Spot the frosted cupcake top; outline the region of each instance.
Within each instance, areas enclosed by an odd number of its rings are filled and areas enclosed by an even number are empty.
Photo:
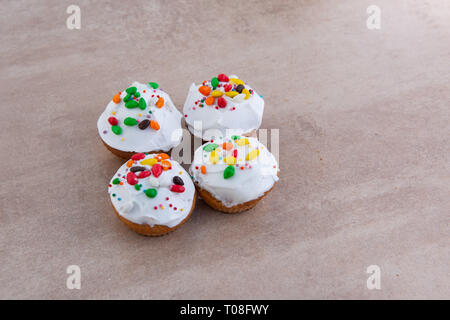
[[[179,163],[169,158],[168,154],[149,154],[139,153],[134,155],[131,159],[121,166],[110,182],[108,190],[112,203],[118,214],[128,220],[138,224],[147,224],[151,226],[158,225],[164,225],[172,228],[179,224],[187,217],[191,210],[195,192],[195,188],[190,176],[181,166]]]
[[[263,195],[266,191],[270,190],[278,179],[279,168],[275,158],[269,150],[255,138],[236,136],[232,136],[231,138],[219,139],[204,144],[195,151],[193,163],[190,168],[190,172],[199,187],[208,191],[217,199],[221,201],[226,207],[231,207],[252,200],[256,199]]]
[[[200,133],[194,131],[194,121],[202,121],[202,131],[201,135],[204,140],[209,140],[216,137],[207,131],[210,129],[218,129],[223,137],[226,133],[226,129],[234,129],[233,133],[239,135],[248,133],[259,128],[261,122],[264,109],[264,101],[261,96],[254,91],[250,86],[234,75],[228,76],[220,73],[217,77],[213,77],[210,81],[205,81],[201,84],[197,85],[193,83],[190,88],[183,110],[185,119],[189,129],[195,136],[200,137]]]
[[[99,118],[97,124],[99,133],[104,142],[108,145],[118,150],[130,152],[168,151],[179,144],[182,138],[181,125],[181,121],[182,115],[175,107],[168,94],[158,88],[158,84],[154,82],[143,84],[135,81],[130,87],[123,91],[116,94],[106,108]]]

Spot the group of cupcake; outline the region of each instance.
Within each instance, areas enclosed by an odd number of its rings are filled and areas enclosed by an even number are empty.
[[[113,154],[127,160],[111,179],[108,190],[113,208],[118,218],[137,233],[149,236],[164,235],[176,229],[189,219],[195,208],[197,194],[208,205],[215,210],[227,213],[238,213],[252,208],[268,193],[272,190],[278,180],[279,169],[275,158],[265,146],[252,136],[260,126],[264,107],[263,97],[236,76],[221,74],[208,81],[191,85],[183,110],[184,116],[177,110],[168,94],[159,88],[155,81],[144,84],[136,82],[124,90],[115,94],[97,121],[98,130],[104,144]],[[206,142],[194,152],[194,157],[188,173],[179,163],[170,157],[170,151],[182,141],[182,118],[192,134]]]

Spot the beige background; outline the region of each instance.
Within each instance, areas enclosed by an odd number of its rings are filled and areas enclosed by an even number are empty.
[[[450,1],[218,1],[74,1],[3,1],[0,7],[1,44],[1,104],[0,265],[0,298],[200,298],[328,298],[449,298],[450,122]],[[158,81],[180,109],[191,81],[201,81],[221,72],[238,74],[264,95],[266,106],[262,128],[280,128],[281,183],[253,211],[239,215],[225,215],[212,211],[200,201],[191,220],[173,234],[159,238],[145,238],[130,231],[113,214],[106,191],[108,181],[122,162],[107,151],[97,136],[96,120],[113,94],[135,81]],[[382,9],[382,28],[378,32],[366,29],[366,7],[375,3]],[[82,30],[66,29],[66,7],[75,2],[82,10]],[[373,263],[382,267],[381,291],[366,289],[366,268]],[[81,266],[82,290],[67,290],[65,268],[72,264]]]

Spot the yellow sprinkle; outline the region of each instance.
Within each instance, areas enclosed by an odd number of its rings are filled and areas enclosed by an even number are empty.
[[[213,92],[212,90],[211,96],[216,97],[221,97],[223,94],[223,92],[218,90],[214,90]]]
[[[212,164],[216,164],[219,160],[219,153],[215,150],[211,152],[209,159]]]
[[[179,171],[179,173],[181,176],[183,172],[181,171]]]
[[[249,140],[246,138],[242,138],[236,141],[236,142],[238,146],[243,146],[249,144]]]
[[[229,81],[230,82],[237,85],[241,84],[244,85],[246,84],[241,80],[237,78],[230,78]]]
[[[246,157],[246,161],[250,161],[253,160],[259,156],[259,149],[254,149],[256,150],[253,150],[248,153]]]
[[[236,162],[236,158],[232,156],[229,156],[225,158],[224,161],[226,164],[230,165],[234,165]]]
[[[165,209],[165,207],[163,206],[161,206],[161,209]]]
[[[125,138],[123,137],[120,139],[123,141],[125,141]]]
[[[234,91],[227,91],[229,92],[225,92],[225,95],[231,98],[232,98],[237,95],[238,95],[238,92]]]
[[[142,165],[149,165],[151,166],[157,163],[158,162],[157,159],[153,158],[151,158],[143,160],[139,163]]]
[[[140,113],[137,115],[140,117],[143,115]]]
[[[115,115],[117,113],[113,111],[112,114],[113,115]]]
[[[183,207],[182,209],[181,207],[180,211],[184,211]]]
[[[242,93],[245,94],[245,100],[246,100],[250,97],[250,93],[248,89],[244,89],[243,88]]]

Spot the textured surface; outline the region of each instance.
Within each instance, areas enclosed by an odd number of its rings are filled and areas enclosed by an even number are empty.
[[[450,126],[450,3],[446,1],[375,1],[382,10],[382,30],[371,31],[366,28],[366,9],[373,1],[271,1],[228,1],[227,6],[209,1],[133,1],[128,4],[118,1],[76,1],[82,11],[81,31],[66,29],[66,8],[72,1],[19,1],[3,1],[0,10],[1,43],[0,54],[2,113],[0,120],[2,177],[0,187],[0,298],[410,298],[449,298]],[[106,185],[122,161],[105,149],[97,135],[96,120],[113,94],[133,81],[158,81],[180,110],[191,82],[206,79],[221,72],[236,73],[264,95],[266,106],[262,128],[280,128],[280,183],[253,209],[240,215],[217,214],[200,201],[190,220],[180,229],[164,237],[148,238],[136,234],[119,222],[109,204]],[[73,264],[81,266],[81,290],[66,289],[66,266]],[[366,267],[375,263],[381,267],[381,290],[366,289]]]

